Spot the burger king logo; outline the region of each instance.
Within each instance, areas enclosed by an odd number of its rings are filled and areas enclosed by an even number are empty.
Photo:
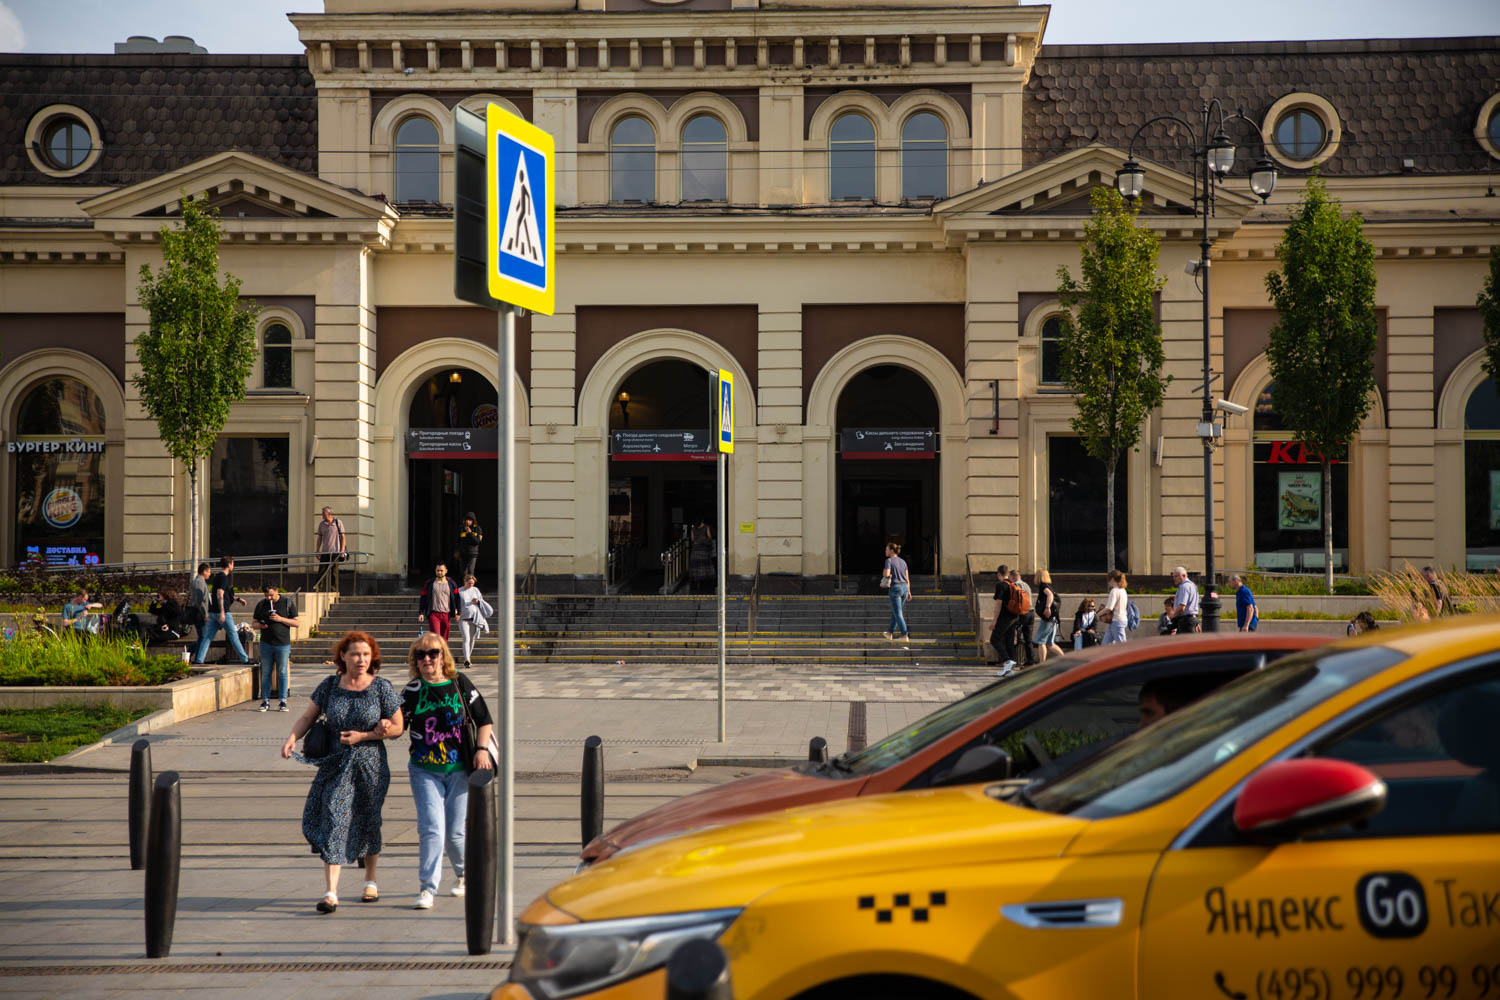
[[[43,500],[43,516],[47,523],[57,529],[71,528],[81,519],[83,512],[83,502],[78,493],[71,488],[59,487],[52,490]]]

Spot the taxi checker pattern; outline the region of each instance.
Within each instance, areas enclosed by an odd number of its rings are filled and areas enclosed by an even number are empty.
[[[877,897],[873,895],[858,896],[858,910],[873,910],[876,924],[892,923],[895,910],[909,910],[912,923],[928,923],[930,909],[944,907],[947,902],[947,891],[932,891],[927,894],[928,902],[926,907],[913,907],[911,893],[893,893],[891,908],[877,908]]]

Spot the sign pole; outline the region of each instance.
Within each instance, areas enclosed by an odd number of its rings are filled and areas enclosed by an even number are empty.
[[[499,310],[498,363],[499,445],[499,527],[501,532],[499,563],[498,619],[500,730],[500,794],[497,798],[500,815],[496,828],[498,837],[497,892],[497,940],[508,947],[514,945],[514,809],[515,780],[514,753],[515,552],[515,358],[516,308],[507,304]]]
[[[725,513],[727,504],[726,473],[728,456],[720,450],[716,459],[717,473],[716,512],[717,526],[717,624],[718,646],[717,654],[718,696],[718,741],[722,744],[726,739],[726,591],[727,569],[726,560],[727,546],[725,534],[727,518]]]

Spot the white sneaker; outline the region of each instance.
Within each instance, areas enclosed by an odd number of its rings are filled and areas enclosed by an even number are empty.
[[[459,897],[465,896],[466,890],[465,879],[459,876],[450,891],[452,896]]]
[[[434,904],[434,896],[432,892],[424,889],[419,892],[413,907],[415,909],[431,909]]]
[[[258,711],[264,713],[269,711],[269,702],[263,701],[260,705]]]
[[[1002,664],[1001,669],[997,672],[997,676],[1002,678],[1014,675],[1016,671],[1016,663],[1012,660],[1007,660]]]

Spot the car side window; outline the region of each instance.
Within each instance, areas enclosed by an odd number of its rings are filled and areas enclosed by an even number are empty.
[[[1500,667],[1438,690],[1429,689],[1363,722],[1314,750],[1308,756],[1336,758],[1365,766],[1387,783],[1386,806],[1365,824],[1333,830],[1317,839],[1350,839],[1374,837],[1455,835],[1500,832]]]

